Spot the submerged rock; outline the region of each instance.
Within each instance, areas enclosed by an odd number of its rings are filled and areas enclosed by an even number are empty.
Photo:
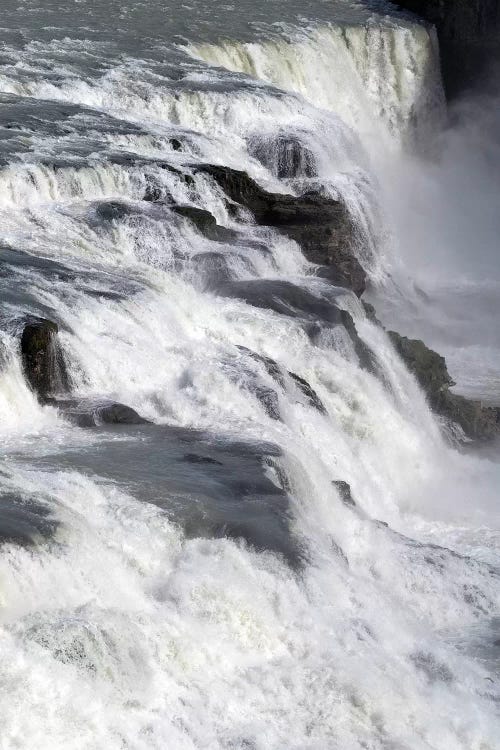
[[[209,456],[192,453],[188,453],[183,456],[182,461],[190,463],[199,464],[208,464],[220,466],[223,466],[223,463]]]
[[[34,319],[25,325],[21,338],[21,350],[24,372],[29,385],[36,394],[40,401],[45,402],[52,393],[66,389],[67,383],[67,374],[61,351],[57,341],[58,326],[55,322],[44,319]]]
[[[175,213],[186,218],[193,223],[198,231],[209,239],[228,242],[237,238],[237,232],[217,224],[216,219],[210,211],[191,205],[175,205],[170,207]]]
[[[343,503],[350,507],[356,507],[356,503],[352,497],[351,487],[348,483],[342,480],[333,480],[332,483],[338,491]]]
[[[323,403],[316,392],[306,380],[293,372],[289,371],[288,374],[300,391],[305,397],[309,404],[318,411],[323,414],[328,413]]]
[[[366,273],[352,251],[354,244],[354,226],[344,203],[312,190],[300,196],[268,192],[245,172],[227,167],[215,165],[197,165],[196,170],[209,175],[218,183],[230,200],[239,204],[250,210],[259,224],[273,227],[299,244],[308,260],[319,265],[329,267],[318,271],[326,278],[337,284],[350,288],[359,296],[363,293],[366,283]]]
[[[478,401],[471,400],[451,392],[450,388],[455,385],[448,372],[445,359],[441,355],[430,349],[420,340],[412,340],[390,330],[388,334],[396,350],[415,377],[427,395],[431,408],[438,414],[460,426],[467,437],[471,439],[489,439],[500,433],[500,409],[493,407],[485,407]]]
[[[342,311],[332,303],[315,295],[310,291],[288,281],[269,279],[250,279],[238,281],[230,281],[220,285],[217,291],[223,296],[242,299],[248,304],[259,308],[271,310],[282,315],[314,321],[318,320],[332,324],[343,324],[343,318]]]
[[[79,427],[92,427],[110,424],[137,425],[150,424],[150,421],[143,418],[132,408],[123,404],[115,402],[69,399],[63,400],[49,399],[48,402],[60,409],[68,420]]]
[[[353,319],[349,312],[342,310],[341,312],[342,322],[352,341],[361,367],[373,373],[378,373],[378,368],[376,359],[369,348],[360,337]]]

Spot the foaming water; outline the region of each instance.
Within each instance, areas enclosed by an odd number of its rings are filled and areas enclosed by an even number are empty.
[[[292,34],[289,39],[257,43],[223,42],[219,45],[197,45],[186,48],[193,54],[212,64],[268,81],[282,88],[299,92],[307,99],[324,108],[335,112],[367,140],[385,138],[384,146],[389,147],[392,140],[410,142],[418,136],[424,138],[442,123],[444,102],[439,71],[437,43],[434,32],[419,25],[398,26],[370,23],[363,26],[333,26]]]
[[[235,208],[202,165],[213,162],[244,170],[269,191],[299,195],[311,189],[343,201],[354,225],[354,251],[386,304],[409,288],[394,253],[402,236],[394,220],[406,216],[397,199],[402,171],[411,163],[423,182],[428,169],[413,152],[444,116],[434,34],[381,4],[315,2],[307,12],[291,3],[231,6],[86,2],[75,7],[7,8],[0,82],[1,353],[0,388],[0,587],[2,748],[204,748],[242,750],[296,748],[494,750],[499,735],[498,614],[498,485],[500,467],[493,449],[483,455],[456,451],[385,335],[352,292],[320,280],[296,243]],[[57,321],[70,389],[58,406],[39,404],[24,377],[19,337],[27,318],[35,316]],[[140,425],[74,425],[74,415],[111,402],[126,404],[148,421]],[[334,321],[336,306],[352,314],[357,339]],[[216,221],[209,231],[192,220],[193,209],[210,212]],[[303,159],[292,158],[298,141]]]

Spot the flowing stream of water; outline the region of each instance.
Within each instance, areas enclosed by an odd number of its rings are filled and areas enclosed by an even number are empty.
[[[319,280],[296,242],[231,209],[220,186],[200,165],[217,164],[244,170],[269,192],[299,194],[315,189],[344,202],[356,227],[356,250],[380,318],[404,334],[422,336],[446,355],[461,392],[500,403],[500,340],[498,336],[498,271],[493,250],[498,242],[496,100],[477,100],[450,128],[441,83],[436,33],[385,3],[266,1],[233,3],[120,0],[3,0],[0,23],[0,541],[0,748],[30,750],[494,750],[499,747],[500,464],[495,448],[467,453],[451,445],[419,386],[354,293]],[[73,398],[88,402],[115,401],[135,409],[149,424],[76,426],[58,406],[40,404],[25,379],[19,341],[27,315],[56,321]],[[367,368],[343,328],[319,323],[313,337],[301,311],[277,312],[275,299],[288,283],[316,300],[319,312],[332,303],[349,312],[376,368]],[[315,164],[291,177],[282,174],[280,138],[295,139]],[[220,229],[208,238],[175,205],[210,210]],[[218,288],[221,274],[236,288],[253,288],[270,303],[253,305]],[[347,501],[338,481],[349,483],[354,503]],[[166,200],[144,201],[151,189]]]

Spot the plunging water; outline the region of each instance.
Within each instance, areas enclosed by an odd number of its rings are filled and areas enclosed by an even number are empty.
[[[313,190],[343,202],[354,225],[354,250],[370,281],[372,295],[388,320],[419,327],[400,299],[421,313],[415,231],[402,220],[417,215],[402,200],[411,164],[424,184],[439,188],[443,172],[421,159],[446,121],[435,34],[385,3],[320,2],[221,5],[142,2],[57,4],[26,2],[3,7],[0,79],[0,347],[0,524],[1,603],[0,739],[1,748],[237,748],[242,750],[360,748],[495,750],[499,738],[498,632],[499,466],[492,451],[480,456],[456,451],[381,327],[371,320],[353,292],[320,279],[297,243],[233,205],[204,166],[217,163],[245,171],[269,192],[298,195]],[[19,341],[27,318],[55,320],[70,390],[42,406],[26,381]],[[143,424],[103,424],[103,408],[117,402],[137,411]],[[210,212],[218,224],[209,231],[193,220],[193,207]],[[351,313],[359,340],[336,323],[340,309]]]

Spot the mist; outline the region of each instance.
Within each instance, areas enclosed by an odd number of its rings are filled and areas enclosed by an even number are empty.
[[[385,247],[388,277],[371,291],[383,323],[411,337],[421,338],[445,355],[459,392],[487,401],[497,391],[500,360],[500,331],[495,322],[500,314],[500,82],[498,67],[490,70],[479,90],[470,91],[450,106],[447,124],[428,145],[425,154],[400,154],[385,161],[379,172],[388,224],[390,231]]]

